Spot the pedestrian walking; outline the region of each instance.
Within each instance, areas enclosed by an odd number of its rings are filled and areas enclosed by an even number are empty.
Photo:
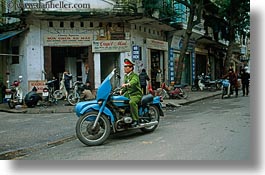
[[[150,79],[148,75],[147,74],[145,69],[142,69],[142,71],[139,75],[140,83],[143,94],[144,95],[146,95],[146,91],[147,81],[151,80]]]

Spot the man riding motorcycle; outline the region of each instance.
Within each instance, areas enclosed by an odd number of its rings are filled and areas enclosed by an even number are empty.
[[[121,93],[122,94],[126,97],[130,99],[129,103],[130,107],[131,114],[133,119],[132,126],[134,127],[138,125],[138,118],[139,120],[138,113],[138,105],[137,105],[140,101],[143,94],[141,89],[139,77],[136,73],[133,72],[134,68],[134,64],[131,60],[127,59],[125,59],[124,62],[124,69],[125,75],[124,80],[124,84],[122,84],[122,88]]]

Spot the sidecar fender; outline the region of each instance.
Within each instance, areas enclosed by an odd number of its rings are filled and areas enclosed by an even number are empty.
[[[76,115],[79,117],[87,112],[92,111],[98,111],[100,110],[100,106],[97,104],[91,104],[89,105],[88,105],[82,108],[80,112],[76,111]],[[113,123],[114,123],[115,120],[113,115],[111,111],[106,107],[105,107],[103,111],[103,113],[109,117],[112,124]]]
[[[85,108],[90,105],[97,104],[97,100],[92,100],[90,101],[85,101],[77,103],[75,107],[75,111],[77,116],[83,115],[79,113]]]

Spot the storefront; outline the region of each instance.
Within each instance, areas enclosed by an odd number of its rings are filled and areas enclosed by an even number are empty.
[[[181,83],[183,83],[192,84],[195,78],[195,72],[196,64],[195,55],[194,51],[195,43],[194,41],[190,41],[185,56],[183,63],[183,70],[181,79]],[[178,64],[180,55],[180,51],[182,47],[183,39],[183,38],[178,36],[174,36],[171,44],[170,59],[169,57],[170,62],[169,71],[170,69],[169,75],[169,79],[171,84],[174,84],[176,81],[176,77],[178,70]]]
[[[114,69],[112,68],[116,68],[119,73],[120,71],[121,77],[124,77],[123,66],[123,60],[126,58],[131,58],[131,49],[130,40],[96,40],[98,41],[93,41],[92,46],[92,51],[94,55],[94,66],[95,72],[100,72],[96,74],[95,75],[95,88],[98,88],[107,75]]]
[[[150,75],[152,88],[155,89],[159,88],[160,87],[162,82],[166,82],[167,81],[168,69],[168,42],[158,40],[150,39],[146,39],[146,46],[148,50],[148,54],[149,54],[148,59],[150,67],[148,74]]]
[[[89,69],[88,65],[91,65],[92,61],[92,55],[91,50],[92,40],[93,36],[89,34],[82,34],[74,33],[76,34],[70,33],[72,34],[44,34],[43,38],[44,44],[44,69],[45,79],[50,79],[55,78],[60,80],[64,71],[69,71],[73,76],[73,81],[80,81],[85,82],[87,79],[88,73],[86,69]],[[93,77],[88,77],[89,79]],[[57,84],[58,89],[59,84]]]

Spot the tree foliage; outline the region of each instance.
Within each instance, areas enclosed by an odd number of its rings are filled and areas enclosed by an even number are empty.
[[[189,12],[189,17],[187,23],[187,28],[185,32],[183,46],[180,53],[180,58],[179,58],[176,82],[179,83],[181,82],[181,77],[183,69],[183,63],[188,44],[192,31],[193,27],[201,22],[201,17],[204,17],[205,25],[210,26],[213,30],[214,38],[217,42],[220,39],[224,39],[230,42],[227,51],[225,63],[225,67],[227,70],[230,65],[236,38],[250,36],[250,0],[172,0],[176,3],[180,3],[184,5],[188,8]],[[203,16],[203,9],[211,13],[211,15],[207,16]],[[219,38],[219,33],[221,33],[221,38]]]
[[[226,23],[226,29],[227,33],[225,33],[225,39],[229,41],[229,44],[226,57],[225,64],[226,72],[228,68],[229,68],[233,52],[234,47],[235,49],[236,39],[242,37],[245,39],[245,37],[250,37],[250,1],[248,0],[215,0],[214,3],[215,3],[220,7],[218,13],[218,14]]]

